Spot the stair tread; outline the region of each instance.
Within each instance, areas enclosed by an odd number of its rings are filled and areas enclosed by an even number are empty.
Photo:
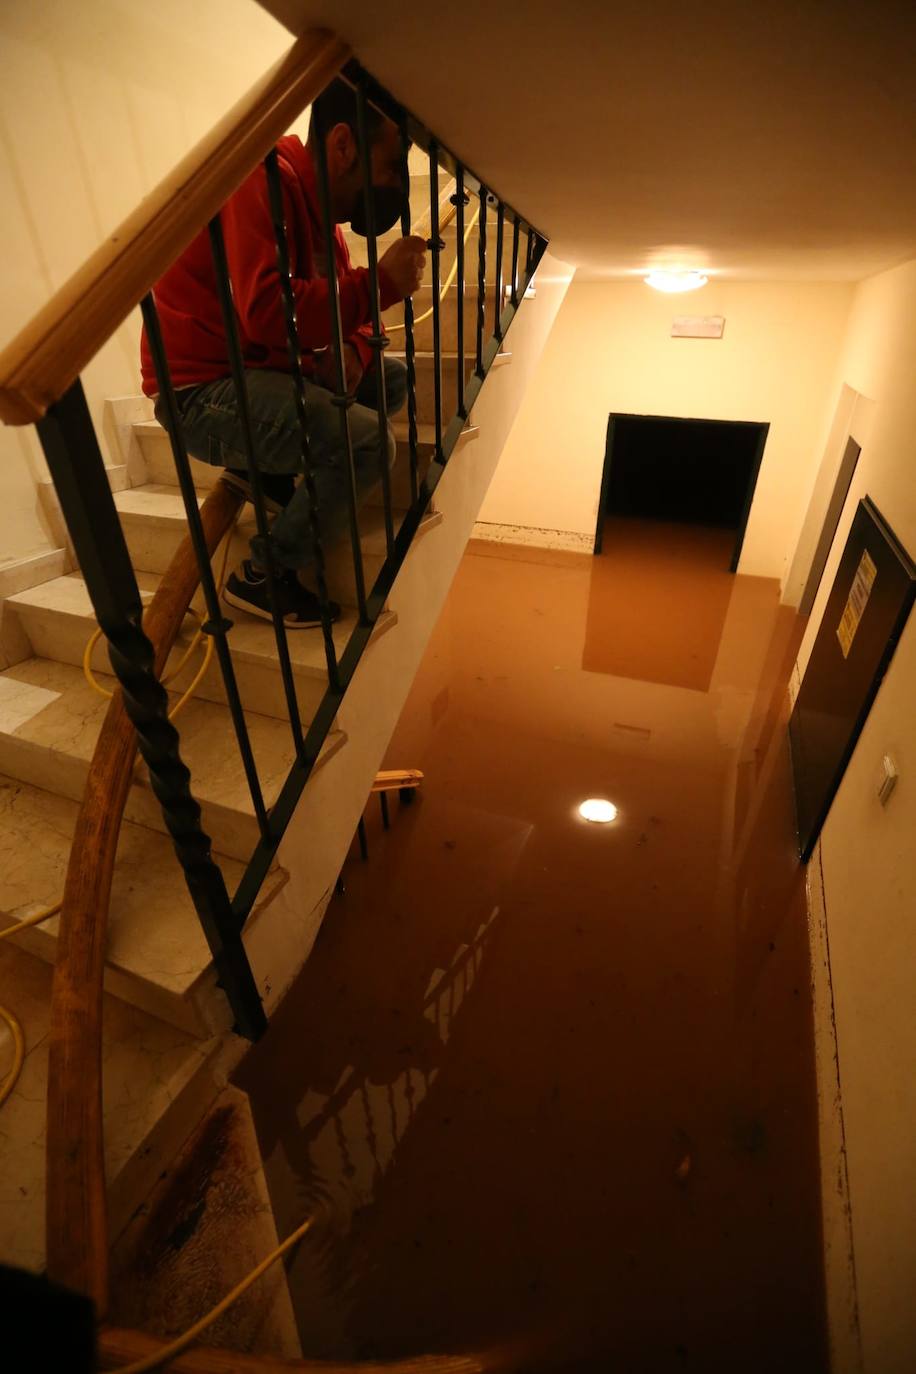
[[[42,658],[31,658],[0,673],[0,767],[11,772],[14,750],[29,750],[29,766],[37,771],[28,781],[36,782],[39,776],[53,786],[54,756],[71,758],[88,767],[108,702],[91,688],[79,667]],[[181,753],[192,774],[194,795],[200,802],[251,817],[254,813],[227,706],[195,698],[183,709],[180,719]],[[249,733],[267,805],[273,804],[295,756],[288,722],[246,711]],[[330,733],[321,754],[327,759],[346,739],[341,731]],[[96,673],[99,682],[110,690],[118,684],[112,675]],[[142,771],[138,776],[138,785],[145,785]]]
[[[424,422],[417,425],[418,440],[419,444],[434,444],[436,435],[434,423]],[[401,442],[406,443],[409,437],[408,422],[402,419],[392,420],[392,428],[396,438]],[[479,425],[469,424],[462,430],[456,449],[463,444],[476,440],[479,436]]]
[[[492,366],[505,365],[512,361],[512,353],[508,351],[501,351],[495,355]],[[434,351],[418,350],[414,354],[416,362],[430,363],[435,359]],[[448,351],[441,351],[440,356],[442,360],[457,361],[459,353]],[[406,359],[406,352],[388,349],[385,356],[401,359]],[[474,364],[474,357],[467,351],[464,356],[469,367]]]
[[[0,942],[0,981],[23,1027],[28,1051],[21,1078],[3,1108],[3,1130],[0,1134],[0,1176],[9,1182],[4,1191],[4,1227],[0,1229],[0,1260],[40,1272],[45,1266],[44,1210],[46,1137],[45,1133],[52,966],[8,941]],[[220,1049],[220,1038],[200,1039],[110,995],[104,995],[102,1020],[103,1128],[106,1179],[110,1187],[118,1182],[122,1172],[146,1150],[160,1120],[206,1069]],[[20,805],[43,815],[46,803],[61,801],[42,792],[24,799],[25,788],[20,787]],[[143,1199],[134,1192],[127,1201],[129,1210]],[[60,822],[64,813],[54,812]]]
[[[25,611],[46,612],[75,618],[85,622],[87,639],[95,624],[95,616],[83,578],[79,573],[71,573],[28,589],[8,599],[8,603]],[[277,666],[278,653],[272,624],[233,607],[226,612],[234,623],[228,638],[233,656],[245,661]],[[322,634],[316,630],[289,633],[288,638],[291,660],[298,673],[326,679],[326,662]],[[333,637],[338,654],[342,653],[357,622],[357,612],[344,607],[339,621],[335,623]],[[161,583],[161,574],[137,571],[137,582],[146,601]],[[376,637],[396,622],[395,612],[386,611],[379,617],[375,632]],[[179,645],[186,644],[195,627],[189,618],[178,640]]]
[[[105,964],[132,977],[151,983],[174,996],[184,997],[210,963],[211,956],[170,837],[124,819],[121,828],[112,888]],[[80,803],[6,776],[0,777],[0,924],[5,927],[61,897]],[[44,957],[53,956],[59,920],[56,916],[15,938],[23,947],[38,953],[44,945]],[[220,862],[230,892],[242,877],[244,864],[223,858]],[[276,877],[266,880],[265,893],[276,885]]]

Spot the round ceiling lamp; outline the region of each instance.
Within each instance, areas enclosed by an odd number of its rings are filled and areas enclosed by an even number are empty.
[[[645,283],[655,289],[667,293],[680,293],[695,290],[705,285],[708,280],[708,276],[697,270],[677,270],[653,269],[644,278]]]

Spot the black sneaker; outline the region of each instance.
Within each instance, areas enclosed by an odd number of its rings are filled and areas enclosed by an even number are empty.
[[[294,475],[261,473],[261,485],[266,511],[271,514],[279,514],[289,502],[295,491],[296,482]],[[253,504],[254,498],[247,470],[225,468],[221,479],[232,488],[242,493],[246,501]]]
[[[277,591],[286,628],[315,628],[322,624],[320,600],[317,595],[301,585],[293,571],[279,571],[277,578]],[[232,606],[269,621],[273,619],[266,576],[255,571],[251,562],[245,559],[240,570],[230,575],[223,592],[223,599]],[[331,600],[329,607],[331,620],[336,621],[340,615],[340,606]]]

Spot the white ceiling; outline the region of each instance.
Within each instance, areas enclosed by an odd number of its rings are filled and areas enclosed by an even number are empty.
[[[626,276],[657,262],[702,266],[729,278],[856,280],[916,255],[916,4],[890,0],[693,0],[626,0],[615,4],[570,0],[465,0],[408,6],[395,0],[261,0],[293,32],[320,23],[347,38],[361,62],[502,195],[550,236],[554,253],[594,276]]]

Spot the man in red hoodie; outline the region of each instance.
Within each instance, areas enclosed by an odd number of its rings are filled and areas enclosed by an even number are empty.
[[[319,598],[301,579],[314,561],[306,487],[295,479],[303,470],[302,447],[276,258],[276,245],[264,169],[259,166],[224,206],[221,217],[244,362],[257,459],[269,507],[276,513],[269,535],[285,622],[291,629],[320,625]],[[277,144],[298,334],[302,352],[310,459],[318,496],[318,524],[323,547],[343,535],[348,525],[348,472],[339,411],[333,400],[337,365],[332,348],[324,237],[313,150],[319,127],[324,128],[333,221],[363,228],[363,190],[353,89],[337,78],[313,105],[308,146],[292,135]],[[244,443],[228,356],[207,230],[202,231],[157,284],[154,293],[188,451],[196,458],[228,468],[231,480],[249,494]],[[372,329],[368,270],[353,267],[339,226],[334,243],[348,391],[356,396],[349,415],[358,497],[362,500],[379,480],[378,381],[375,354],[366,340]],[[396,125],[369,107],[369,128],[376,232],[383,233],[399,220],[404,198],[401,140]],[[426,244],[417,236],[397,239],[378,261],[378,279],[382,310],[415,292],[423,275]],[[231,604],[263,618],[271,618],[264,571],[267,553],[260,538],[254,538],[249,559],[229,577],[223,597]],[[407,373],[399,360],[383,358],[389,413],[404,405]],[[141,344],[143,390],[156,398],[156,417],[169,426],[145,332]],[[389,429],[389,463],[394,459],[395,441]]]

